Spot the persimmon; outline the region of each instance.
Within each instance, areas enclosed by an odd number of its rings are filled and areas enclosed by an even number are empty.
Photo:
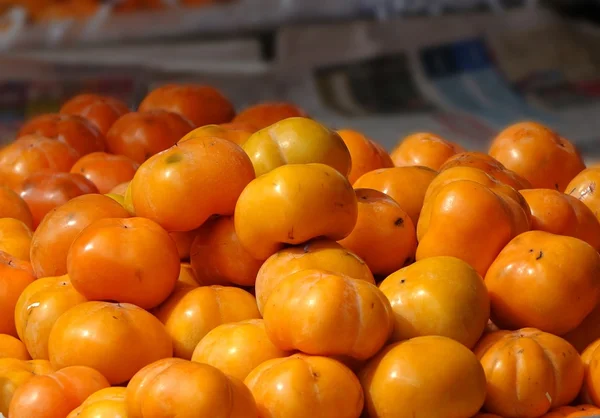
[[[0,251],[10,254],[21,260],[30,261],[30,248],[32,237],[32,231],[26,224],[19,220],[12,218],[0,218]]]
[[[377,190],[386,194],[396,201],[412,220],[413,224],[417,224],[420,215],[424,200],[425,194],[429,185],[436,176],[437,172],[427,167],[415,166],[384,168],[369,172],[359,178],[353,185],[355,189],[364,188]]]
[[[288,164],[297,164],[318,163],[327,165],[335,169],[345,176],[349,174],[351,167],[351,155],[340,135],[336,132],[313,120],[306,118],[295,117],[283,120],[273,125],[258,131],[245,141],[242,147],[252,161],[257,178],[267,173],[278,167]]]
[[[395,326],[392,341],[400,341],[418,336],[431,335],[440,335],[454,339],[469,348],[473,348],[483,333],[488,321],[490,312],[490,303],[488,293],[482,277],[467,263],[454,257],[432,257],[417,262],[390,275],[380,285],[380,289],[390,301],[394,312]]]
[[[451,157],[441,166],[439,171],[441,172],[454,167],[466,167],[477,168],[482,170],[496,179],[517,190],[533,188],[530,182],[515,172],[508,169],[496,159],[487,154],[479,152],[462,152]]]
[[[50,172],[68,172],[75,163],[79,157],[78,153],[71,147],[68,144],[37,135],[27,135],[1,149],[0,150],[0,184],[9,188],[16,192],[19,192],[23,182],[31,175],[41,171]]]
[[[486,334],[473,350],[483,366],[487,379],[487,394],[484,407],[488,411],[506,418],[528,417],[533,418],[542,416],[551,409],[569,404],[574,400],[582,384],[584,369],[582,361],[574,347],[560,337],[531,328],[526,328],[514,331],[499,331]]]
[[[18,336],[25,345],[32,358],[49,360],[48,347],[49,335],[54,324],[61,315],[72,307],[87,301],[84,296],[77,292],[70,282],[69,277],[65,276],[40,278],[28,285],[20,295],[16,303],[14,311],[15,324]]]
[[[453,256],[465,261],[475,268],[480,275],[485,276],[486,271],[503,248],[510,240],[528,226],[528,215],[521,206],[505,194],[470,180],[457,180],[443,186],[425,202],[424,209],[417,228],[419,239],[416,255],[417,260],[437,256]]]
[[[0,186],[0,218],[11,218],[18,219],[30,228],[33,228],[33,218],[30,210],[26,203],[17,193],[5,186]]]
[[[600,196],[597,192],[597,185],[600,184],[600,166],[596,166],[584,170],[577,174],[565,188],[565,193],[569,194],[584,203],[587,207],[591,209],[595,216],[600,222]]]
[[[303,245],[285,248],[272,255],[262,265],[256,277],[255,289],[258,307],[262,314],[265,305],[274,288],[287,276],[302,270],[313,269],[319,269],[341,274],[360,280],[375,284],[375,280],[371,271],[364,261],[353,253],[334,241],[323,239],[315,239]]]
[[[39,172],[29,176],[22,184],[20,194],[21,198],[27,203],[32,213],[34,222],[34,229],[38,226],[46,215],[53,209],[66,203],[75,197],[87,194],[97,193],[98,191],[95,185],[81,174],[69,173],[55,173]]]
[[[216,137],[229,140],[239,145],[241,145],[251,136],[254,131],[250,131],[233,127],[226,127],[222,125],[207,125],[194,129],[178,141],[178,143],[184,142],[190,139],[200,137]]]
[[[192,123],[194,127],[199,127],[212,124],[219,124],[229,122],[235,117],[235,110],[232,103],[220,91],[213,87],[204,85],[194,84],[167,84],[153,90],[144,98],[139,107],[139,111],[147,111],[157,109],[162,109],[179,114]]]
[[[17,338],[11,335],[5,334],[0,334],[0,359],[5,358],[9,358],[21,360],[31,360],[31,358],[24,343]]]
[[[140,164],[152,156],[176,144],[178,140],[193,129],[192,124],[177,114],[161,110],[154,110],[146,112],[132,112],[123,115],[112,125],[106,135],[107,150],[114,154],[123,155]]]
[[[227,122],[229,123],[224,123],[217,125],[219,126],[227,129],[240,130],[245,131],[250,133],[254,133],[259,130],[256,126],[249,122]]]
[[[190,263],[181,263],[180,268],[180,273],[178,279],[178,283],[182,283],[194,287],[199,287],[200,282],[199,282],[195,273]]]
[[[126,391],[126,387],[111,387],[101,389],[88,396],[81,405],[72,411],[66,418],[127,418]]]
[[[216,219],[207,221],[203,226],[198,229],[190,251],[190,260],[198,281],[206,285],[215,284],[226,285],[254,286],[262,261],[254,259],[240,243],[235,231],[233,217],[220,217]]]
[[[600,339],[595,341],[591,344],[582,352],[581,357],[584,368],[584,378],[580,397],[583,402],[596,405],[600,404],[600,350],[597,349],[600,347]]]
[[[349,150],[351,157],[351,169],[348,178],[351,183],[353,183],[364,174],[371,171],[382,168],[389,168],[395,166],[386,150],[373,140],[356,131],[347,129],[337,131]]]
[[[243,381],[251,371],[263,363],[272,359],[286,357],[292,353],[278,349],[269,339],[262,319],[252,319],[238,322],[222,324],[213,329],[202,338],[194,350],[191,360],[197,362],[212,365],[226,374],[237,378]]]
[[[191,230],[193,231],[176,232],[178,231],[170,232],[169,233],[170,236],[175,243],[181,260],[190,260],[190,252],[192,244],[197,234],[197,230]]]
[[[600,415],[600,409],[592,405],[580,405],[576,406],[563,406],[552,410],[546,414],[540,418],[569,418],[592,417],[596,417]]]
[[[330,417],[343,418],[352,418],[359,417],[362,411],[364,403],[363,391],[357,378],[352,371],[338,361],[325,357],[297,354],[284,358],[279,358],[268,360],[257,367],[246,377],[245,382],[256,400],[259,416],[302,417],[326,418]]]
[[[55,370],[47,360],[31,360],[27,361],[13,358],[0,359],[0,414],[9,417],[9,406],[16,390],[26,382],[35,376],[51,374]]]
[[[158,416],[244,418],[258,418],[256,404],[249,390],[240,380],[226,375],[214,367],[209,365],[173,358],[155,362],[140,370],[131,380],[127,386],[126,399],[128,418],[150,418]]]
[[[92,368],[84,366],[71,366],[47,375],[35,376],[28,380],[15,391],[9,407],[10,416],[16,418],[27,418],[31,417],[48,418],[59,418],[66,417],[71,411],[79,406],[87,397],[101,389],[109,387],[109,383],[104,376]]]
[[[358,214],[357,198],[352,187],[344,175],[330,166],[318,163],[312,164],[290,164],[281,166],[251,181],[240,195],[235,208],[234,222],[239,241],[253,258],[264,260],[288,244],[298,245],[317,237],[323,237],[335,240],[341,240],[350,234],[356,223]]]
[[[473,353],[463,345],[449,338],[440,336],[421,336],[387,346],[360,371],[359,376],[365,395],[366,411],[369,417],[379,418],[409,416],[435,418],[445,418],[449,416],[462,417],[471,417],[480,410],[486,396],[485,375],[481,365]]]
[[[263,316],[267,333],[272,342],[281,350],[299,350],[307,354],[318,355],[342,355],[361,360],[368,359],[380,350],[391,335],[394,327],[393,312],[390,303],[383,293],[373,284],[346,276],[316,269],[299,271],[284,278],[272,291],[263,309]]]
[[[471,418],[504,418],[500,416],[495,414],[485,413],[480,413]]]
[[[460,145],[428,132],[419,132],[408,135],[401,140],[392,151],[390,155],[395,166],[422,166],[437,170],[451,157],[457,154],[465,151]]]
[[[49,357],[52,365],[58,369],[73,365],[82,365],[92,367],[104,375],[113,386],[128,381],[143,367],[155,361],[172,356],[172,342],[163,325],[151,314],[135,305],[104,302],[84,302],[69,309],[58,318],[50,333],[48,347]]]
[[[574,346],[580,354],[587,348],[587,347],[600,338],[600,305],[597,305],[591,313],[576,327],[562,336],[566,340]]]
[[[63,142],[71,146],[77,153],[79,157],[95,151],[105,151],[104,135],[90,122],[81,116],[60,114],[44,114],[31,119],[20,128],[17,137],[20,138],[30,134],[39,135],[59,141]]]
[[[26,287],[36,279],[29,262],[21,260],[7,253],[0,251],[0,333],[17,337],[17,332],[15,324],[15,307],[19,297]]]
[[[116,186],[132,179],[139,165],[131,159],[122,155],[115,155],[104,152],[95,152],[86,155],[79,159],[73,166],[70,171],[73,173],[78,173],[82,175],[92,182],[102,194],[108,193]]]
[[[503,329],[531,327],[559,335],[569,332],[579,325],[596,306],[600,295],[600,283],[597,279],[600,275],[600,256],[596,250],[588,244],[576,238],[556,235],[541,231],[530,231],[517,236],[501,251],[486,273],[485,280],[490,296],[493,321]],[[541,300],[539,294],[545,295]]]
[[[104,136],[117,119],[130,111],[129,107],[123,102],[113,97],[95,94],[81,94],[72,98],[63,104],[60,110],[61,114],[77,115],[83,117],[95,125]]]
[[[129,185],[130,181],[126,181],[126,182],[121,183],[112,188],[109,193],[124,196]]]
[[[233,120],[233,123],[246,123],[251,124],[256,127],[257,130],[265,128],[274,124],[282,120],[294,117],[307,117],[307,115],[303,109],[291,103],[281,102],[264,102],[248,107],[237,114]]]
[[[548,188],[563,191],[571,180],[586,167],[579,153],[572,143],[547,127],[535,122],[521,122],[509,126],[497,135],[490,146],[489,154],[500,162],[507,168],[517,173],[529,181],[533,188]]]
[[[189,140],[151,158],[141,165],[130,184],[131,199],[136,215],[154,220],[169,231],[188,231],[198,228],[213,215],[232,215],[238,198],[246,186],[255,177],[251,161],[239,146],[228,140],[217,138],[200,137]]]
[[[60,276],[67,273],[67,255],[69,248],[77,235],[94,221],[105,218],[126,218],[131,215],[118,203],[106,196],[95,194],[88,194],[76,197],[49,212],[35,231],[32,238],[30,255],[33,268],[38,277]]]
[[[134,217],[130,218],[108,218],[97,220],[84,229],[73,241],[67,255],[67,270],[74,288],[90,300],[108,300],[127,303],[132,303],[145,309],[150,309],[160,304],[171,294],[180,271],[180,259],[175,243],[164,229],[154,222],[145,218]]]
[[[530,207],[532,215],[532,229],[578,238],[586,242],[596,249],[600,251],[600,223],[593,213],[585,204],[574,197],[553,189],[527,189],[520,191]]]
[[[390,274],[413,261],[415,256],[417,244],[416,229],[411,219],[395,200],[384,193],[373,189],[355,189],[358,203],[358,219],[353,231],[339,243],[353,252],[364,260],[374,274],[379,275]]]
[[[227,287],[214,285],[194,288],[189,286],[181,287],[168,298],[163,304],[153,311],[154,315],[161,321],[173,341],[174,355],[187,360],[191,359],[195,348],[203,337],[211,330],[222,324],[238,322],[244,320],[260,318],[255,299],[251,294],[244,290],[233,287]]]

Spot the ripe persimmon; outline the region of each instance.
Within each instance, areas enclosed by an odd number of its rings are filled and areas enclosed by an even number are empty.
[[[76,115],[83,117],[95,125],[104,136],[116,120],[123,115],[130,111],[129,107],[123,102],[113,97],[95,94],[81,94],[72,98],[62,105],[60,112],[62,114]]]
[[[411,134],[403,138],[390,153],[391,158],[395,166],[422,166],[437,170],[451,157],[458,153],[466,151],[458,144],[448,141],[441,137],[432,133],[421,132]]]
[[[97,188],[100,193],[104,194],[108,193],[115,187],[132,179],[139,165],[138,163],[123,155],[115,155],[104,152],[95,152],[86,155],[79,159],[73,166],[70,171],[73,173],[78,173],[82,175],[92,182]]]

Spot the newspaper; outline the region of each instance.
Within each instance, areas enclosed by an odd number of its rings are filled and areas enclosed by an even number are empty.
[[[230,51],[231,60],[205,47],[203,57],[196,56],[193,65],[185,65],[185,53],[178,59],[175,53],[164,61],[172,64],[172,69],[139,58],[144,70],[121,69],[116,63],[110,67],[112,72],[130,80],[130,101],[135,102],[144,92],[165,82],[190,81],[215,85],[233,100],[238,109],[266,100],[289,100],[305,108],[312,117],[334,128],[353,128],[364,132],[390,149],[404,136],[415,131],[431,131],[472,149],[485,150],[493,136],[506,125],[522,120],[535,120],[547,124],[575,143],[589,160],[600,158],[600,38],[598,29],[577,22],[565,21],[549,12],[520,9],[500,14],[484,13],[430,17],[415,17],[384,20],[282,27],[276,35],[276,59],[272,62],[263,61],[259,54],[246,54],[242,60],[232,45]],[[0,123],[8,113],[11,121],[31,114],[31,104],[4,106],[0,111]],[[75,75],[81,65],[64,64],[58,65],[45,61],[49,68],[40,72],[61,75],[69,65]],[[107,77],[97,62],[89,65],[86,81],[90,81],[95,67],[97,76]],[[0,89],[12,84],[2,70]],[[75,89],[58,88],[65,94]],[[73,84],[63,77],[59,83]],[[199,65],[202,58],[211,65]],[[71,61],[85,63],[84,59]]]

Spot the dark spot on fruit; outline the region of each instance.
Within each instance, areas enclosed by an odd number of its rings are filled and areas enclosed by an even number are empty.
[[[366,200],[367,200],[367,196],[364,196],[364,195],[360,197],[361,199]]]
[[[524,351],[524,349],[521,349],[517,351],[517,354],[522,354]]]
[[[397,226],[403,226],[404,222],[403,218],[399,218],[395,220],[394,225]]]
[[[165,158],[165,163],[168,164],[173,164],[179,162],[183,159],[183,155],[180,153],[179,152],[171,154]]]
[[[536,260],[540,260],[544,256],[543,251],[540,250],[538,256],[537,255]]]
[[[288,230],[288,239],[293,240],[294,238],[294,229],[293,226],[289,232]]]
[[[113,315],[112,317],[116,320],[118,320],[118,317],[117,317]]]
[[[529,249],[529,253],[533,253],[535,251],[533,249]]]
[[[405,279],[401,279],[400,282],[402,284],[404,284],[406,280]]]
[[[559,186],[556,182],[555,185],[554,184],[556,190],[559,190]]]
[[[313,378],[314,377],[317,381],[320,377],[320,374],[318,372],[314,371],[312,371]]]
[[[374,307],[374,302],[372,302],[371,305],[371,309],[375,308]]]

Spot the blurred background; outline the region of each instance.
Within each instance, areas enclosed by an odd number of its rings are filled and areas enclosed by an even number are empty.
[[[260,101],[285,100],[301,105],[310,115],[334,128],[353,128],[364,132],[390,149],[400,137],[415,131],[431,131],[474,149],[484,149],[493,134],[509,123],[529,119],[546,123],[577,144],[586,155],[600,154],[600,0],[141,0],[0,0],[0,142],[10,142],[21,121],[39,113],[56,111],[66,99],[80,92],[97,92],[122,98],[134,108],[149,89],[170,81],[211,84],[221,89],[240,109]]]

